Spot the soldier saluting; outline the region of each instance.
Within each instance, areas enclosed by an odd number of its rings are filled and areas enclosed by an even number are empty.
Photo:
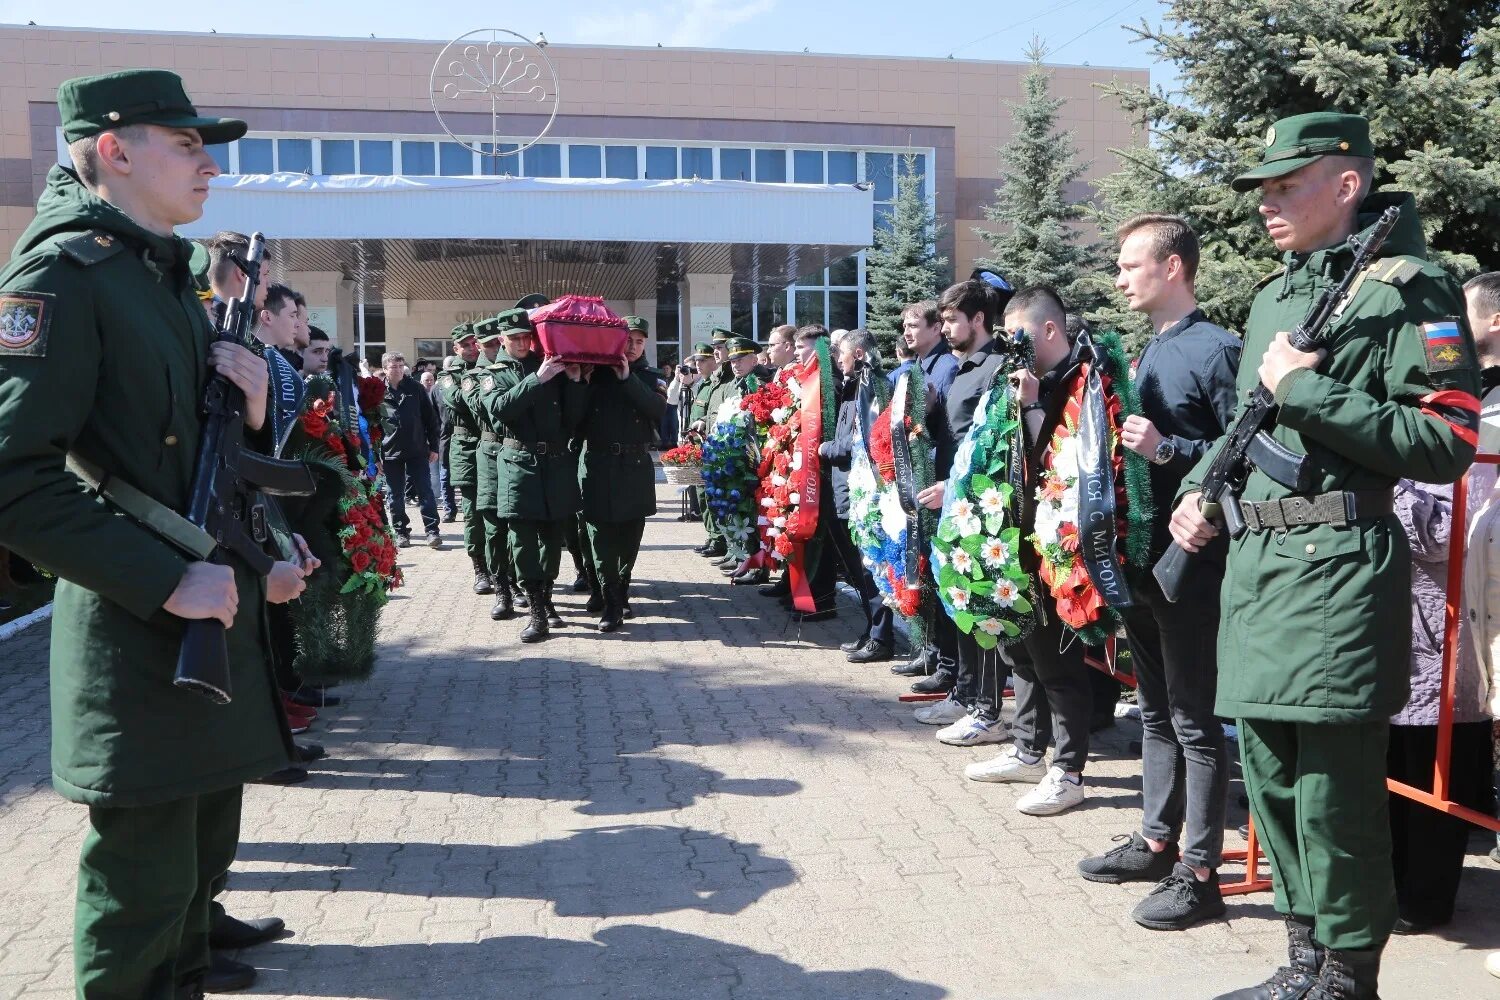
[[[1248,530],[1230,542],[1222,594],[1217,713],[1238,719],[1246,786],[1274,876],[1276,908],[1287,918],[1290,962],[1263,984],[1228,994],[1219,1000],[1367,1000],[1376,996],[1380,956],[1396,917],[1385,777],[1387,719],[1408,700],[1410,552],[1392,505],[1396,479],[1451,483],[1463,473],[1475,454],[1477,370],[1460,287],[1429,260],[1412,197],[1402,193],[1369,194],[1375,157],[1366,118],[1315,112],[1278,121],[1267,135],[1263,164],[1233,180],[1236,191],[1259,189],[1267,234],[1285,255],[1283,268],[1262,284],[1247,321],[1240,395],[1263,382],[1279,407],[1273,435],[1280,444],[1306,457],[1312,487],[1298,492],[1256,469],[1238,499]],[[1401,214],[1379,257],[1360,275],[1313,353],[1294,348],[1289,336],[1323,290],[1345,277],[1353,254],[1347,237],[1370,231],[1381,212],[1394,205]],[[1199,511],[1197,487],[1225,439],[1221,439],[1187,477],[1169,530],[1179,545],[1195,552],[1219,532]]]
[[[190,246],[173,229],[200,218],[217,167],[204,144],[234,141],[247,131],[240,120],[199,117],[174,73],[134,70],[63,82],[57,100],[74,170],[53,166],[33,220],[0,279],[0,543],[58,575],[51,649],[52,761],[54,786],[65,798],[90,806],[77,887],[74,952],[77,996],[161,1000],[200,996],[209,961],[209,899],[236,852],[243,783],[288,765],[292,745],[278,708],[266,639],[265,601],[287,601],[302,591],[301,570],[280,562],[264,582],[230,551],[223,566],[190,559],[143,519],[186,509],[201,421],[199,404],[212,368],[246,394],[246,427],[256,432],[267,422],[267,367],[245,346],[216,342],[189,275]],[[171,683],[185,621],[217,618],[226,628],[234,700],[220,706]],[[64,464],[70,452],[135,490],[128,506],[90,494]]]

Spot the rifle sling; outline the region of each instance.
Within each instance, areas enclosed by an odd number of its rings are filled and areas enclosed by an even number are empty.
[[[207,560],[216,548],[216,543],[209,534],[173,510],[116,476],[87,461],[76,454],[69,453],[66,465],[87,487],[119,510],[186,554],[198,560]]]

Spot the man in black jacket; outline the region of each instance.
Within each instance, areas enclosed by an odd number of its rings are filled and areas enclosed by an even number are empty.
[[[386,400],[394,414],[394,427],[382,443],[383,469],[388,488],[391,522],[401,547],[410,546],[410,523],[406,513],[404,500],[408,478],[416,483],[419,505],[429,545],[436,550],[442,547],[436,504],[431,484],[430,463],[438,457],[439,437],[438,420],[429,395],[415,379],[406,374],[406,360],[400,352],[386,352],[382,358],[382,367],[387,386]]]
[[[1154,929],[1177,930],[1225,913],[1216,873],[1221,863],[1229,765],[1223,730],[1215,715],[1219,602],[1227,543],[1223,534],[1192,563],[1193,581],[1178,604],[1168,603],[1150,572],[1127,570],[1135,603],[1123,615],[1136,676],[1143,729],[1143,825],[1114,849],[1080,863],[1080,874],[1091,881],[1114,883],[1145,880],[1166,887],[1143,898],[1132,914],[1139,924]],[[1208,320],[1195,301],[1194,280],[1199,258],[1198,239],[1186,222],[1173,216],[1144,215],[1121,225],[1117,285],[1132,310],[1148,314],[1155,334],[1140,356],[1134,377],[1143,413],[1127,417],[1121,433],[1123,445],[1151,460],[1151,490],[1158,515],[1152,537],[1152,564],[1171,542],[1167,526],[1182,479],[1227,428],[1234,415],[1241,341]]]

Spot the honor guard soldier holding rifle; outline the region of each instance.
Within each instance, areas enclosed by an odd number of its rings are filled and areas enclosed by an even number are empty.
[[[267,436],[267,364],[243,345],[217,342],[190,279],[190,245],[173,231],[200,218],[217,167],[204,145],[234,141],[247,131],[240,121],[199,116],[174,73],[134,70],[66,81],[59,87],[58,106],[74,169],[53,166],[33,220],[0,278],[0,544],[58,575],[51,652],[53,786],[67,799],[90,806],[77,886],[74,952],[77,997],[142,1000],[200,997],[210,961],[210,898],[236,852],[243,784],[290,763],[291,741],[277,703],[266,635],[266,602],[295,598],[302,587],[302,568],[278,561],[264,581],[232,550],[216,564],[183,554],[195,530],[186,519],[205,389],[214,370],[244,393],[246,430]],[[221,705],[172,682],[186,623],[212,619],[224,625],[233,698]],[[97,494],[68,469],[69,456],[100,474]]]
[[[1388,719],[1408,701],[1411,558],[1404,532],[1393,512],[1393,487],[1399,478],[1446,484],[1462,475],[1475,455],[1478,375],[1459,285],[1428,259],[1414,200],[1407,193],[1370,193],[1374,156],[1366,118],[1315,112],[1278,121],[1269,132],[1262,164],[1233,180],[1236,191],[1260,190],[1260,213],[1285,265],[1263,283],[1249,315],[1238,385],[1243,396],[1261,385],[1274,396],[1273,443],[1293,453],[1291,462],[1258,459],[1233,498],[1246,529],[1230,539],[1222,594],[1217,713],[1238,720],[1244,773],[1253,817],[1272,867],[1276,907],[1287,920],[1290,962],[1263,984],[1227,994],[1222,1000],[1370,1000],[1376,998],[1380,956],[1397,916],[1385,779]],[[1169,529],[1178,547],[1194,553],[1221,531],[1198,504],[1216,458],[1235,438],[1233,426],[1187,476]],[[1317,299],[1347,278],[1350,284],[1305,350],[1294,346]],[[1396,209],[1384,220],[1394,224],[1376,259],[1354,275],[1351,266],[1383,214]]]

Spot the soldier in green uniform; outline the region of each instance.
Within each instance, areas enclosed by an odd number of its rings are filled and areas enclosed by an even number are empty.
[[[714,355],[711,343],[703,342],[695,345],[691,362],[697,366],[699,376],[689,395],[684,419],[680,420],[681,439],[685,441],[692,437],[700,440],[707,410],[707,398],[711,388],[711,376],[713,372]],[[701,520],[703,516],[703,499],[701,489],[696,486],[689,487],[689,517],[683,519]]]
[[[627,354],[617,367],[596,366],[590,370],[588,410],[580,430],[583,446],[579,480],[583,516],[603,598],[602,612],[597,626],[600,632],[611,632],[621,627],[628,598],[627,591],[647,519],[656,513],[655,468],[651,454],[666,407],[665,393],[659,392],[660,374],[645,362],[644,353],[649,327],[643,317],[626,317],[629,334]]]
[[[552,602],[552,588],[560,565],[565,527],[576,519],[578,507],[578,462],[569,445],[589,402],[580,366],[549,357],[539,362],[532,352],[533,326],[524,308],[502,312],[496,320],[506,339],[504,354],[481,390],[480,403],[500,435],[498,513],[508,524],[509,545],[517,576],[529,600],[530,619],[520,636],[521,642],[538,642],[563,623]]]
[[[472,323],[461,323],[452,329],[454,354],[445,359],[443,369],[437,377],[437,387],[449,409],[454,426],[450,442],[450,478],[460,492],[460,506],[465,521],[464,540],[475,574],[474,593],[484,595],[492,593],[494,588],[487,561],[484,543],[484,522],[476,512],[478,475],[477,454],[480,437],[480,427],[461,390],[464,374],[474,368],[479,355],[479,347]]]
[[[1463,474],[1475,454],[1477,368],[1460,286],[1428,258],[1412,196],[1396,192],[1368,193],[1375,161],[1364,117],[1316,112],[1278,121],[1268,133],[1263,163],[1233,181],[1236,191],[1260,190],[1261,214],[1273,243],[1285,253],[1284,267],[1263,283],[1249,315],[1239,387],[1243,396],[1261,381],[1280,404],[1274,437],[1311,464],[1313,487],[1300,495],[1256,469],[1239,498],[1249,530],[1231,541],[1222,596],[1217,713],[1238,720],[1245,780],[1256,826],[1273,869],[1276,907],[1288,920],[1290,962],[1263,984],[1226,995],[1235,1000],[1375,998],[1381,951],[1396,919],[1385,775],[1388,718],[1407,702],[1410,641],[1410,555],[1404,531],[1393,513],[1392,489],[1399,478],[1448,483]],[[1324,349],[1303,354],[1287,338],[1320,292],[1346,274],[1351,252],[1345,238],[1366,230],[1389,205],[1402,212],[1397,226],[1323,336]],[[1196,551],[1219,530],[1200,513],[1195,487],[1218,452],[1215,446],[1188,476],[1170,528],[1177,543]]]
[[[473,416],[478,429],[476,507],[483,529],[484,560],[494,586],[495,600],[490,612],[491,619],[502,620],[512,616],[516,603],[512,562],[507,541],[507,526],[497,510],[497,493],[500,435],[495,419],[480,403],[487,378],[500,363],[503,336],[499,317],[491,317],[474,323],[476,338],[483,355],[463,381],[463,393],[466,407]]]
[[[741,337],[735,337],[726,343],[726,352],[732,376],[731,380],[719,403],[737,400],[761,387],[774,377],[774,369],[759,363],[759,347],[753,340]],[[736,575],[744,557],[737,554],[753,550],[755,542],[754,531],[752,527],[750,535],[735,545],[726,545],[726,554],[721,562],[715,563],[725,574],[732,577]],[[760,579],[746,579],[746,583],[759,583],[765,581]]]
[[[301,569],[282,562],[262,581],[232,552],[219,564],[197,561],[141,519],[164,525],[187,507],[200,428],[199,403],[212,368],[229,378],[246,396],[246,427],[269,447],[267,366],[245,346],[216,343],[189,273],[190,246],[173,229],[198,219],[217,167],[203,144],[232,142],[246,132],[243,121],[199,117],[175,73],[134,70],[63,82],[57,102],[74,169],[52,166],[33,220],[0,275],[0,545],[57,575],[50,654],[53,787],[65,798],[90,807],[77,884],[74,953],[76,996],[159,1000],[200,996],[210,961],[210,898],[236,853],[243,783],[288,765],[293,747],[277,699],[266,633],[266,601],[286,601],[302,591]],[[171,683],[186,620],[216,619],[225,625],[234,699],[220,706]],[[102,470],[102,498],[85,489],[65,464],[70,454]]]
[[[703,394],[703,420],[701,429],[705,437],[712,431],[719,407],[731,392],[734,375],[728,361],[728,344],[734,335],[725,329],[714,329],[711,335],[714,360],[718,367],[712,376],[704,380],[700,390]],[[719,560],[727,556],[727,549],[723,533],[708,504],[704,504],[703,518],[708,537],[707,542],[696,550],[707,558]]]

